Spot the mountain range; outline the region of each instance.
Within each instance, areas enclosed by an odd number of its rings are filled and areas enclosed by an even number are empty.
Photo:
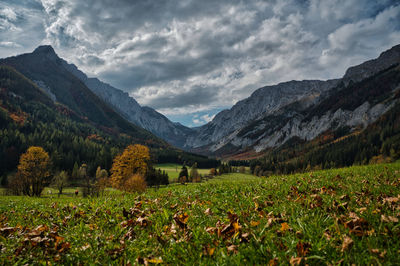
[[[341,79],[323,81],[315,80],[291,81],[272,86],[268,86],[258,89],[248,98],[238,102],[231,109],[220,112],[211,122],[197,129],[194,134],[190,135],[185,143],[185,147],[201,153],[223,156],[237,155],[241,153],[255,155],[271,148],[279,147],[292,138],[299,138],[306,141],[310,141],[328,130],[337,130],[345,126],[351,132],[365,128],[376,120],[397,103],[398,99],[394,97],[399,88],[400,83],[398,66],[400,62],[400,44],[382,53],[379,57],[348,69]]]
[[[30,79],[47,94],[53,102],[59,102],[68,106],[78,114],[109,129],[116,128],[133,130],[145,138],[152,136],[148,131],[176,147],[202,154],[230,158],[246,158],[257,157],[267,150],[279,147],[296,138],[305,141],[310,141],[327,132],[346,129],[347,134],[362,131],[398,103],[399,76],[400,44],[382,53],[379,57],[348,69],[342,78],[324,81],[316,80],[291,81],[261,88],[253,92],[251,96],[237,103],[230,109],[218,113],[212,121],[198,128],[189,128],[173,122],[152,108],[139,105],[136,100],[124,92],[95,78],[90,78],[75,66],[58,57],[52,46],[41,46],[31,53],[0,60],[0,64],[11,66]]]

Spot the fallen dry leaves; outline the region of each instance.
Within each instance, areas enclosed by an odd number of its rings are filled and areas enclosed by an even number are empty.
[[[341,248],[341,252],[343,252],[347,250],[351,249],[352,246],[354,242],[349,236],[345,235],[343,236],[343,240]]]

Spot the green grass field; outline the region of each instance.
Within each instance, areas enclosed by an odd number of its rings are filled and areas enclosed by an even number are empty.
[[[354,263],[358,265],[399,265],[400,255],[400,163],[354,167],[285,176],[262,178],[240,174],[229,174],[212,179],[205,183],[181,185],[177,184],[157,190],[151,188],[142,195],[113,193],[99,198],[87,198],[64,196],[35,198],[8,196],[0,197],[0,264],[43,264],[50,263],[73,264],[121,264],[150,263],[202,265],[273,264],[291,264],[300,263],[312,265],[340,264],[347,265]]]

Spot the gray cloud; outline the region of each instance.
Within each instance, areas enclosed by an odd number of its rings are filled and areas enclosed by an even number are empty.
[[[249,95],[259,87],[293,79],[324,79],[340,77],[348,67],[375,57],[382,51],[400,42],[400,6],[397,0],[328,0],[324,1],[316,0],[299,1],[295,0],[251,0],[245,1],[233,0],[205,0],[201,1],[181,0],[133,0],[47,0],[35,1],[23,0],[16,4],[10,0],[0,3],[0,36],[3,40],[0,46],[5,47],[1,54],[30,49],[39,42],[52,44],[61,56],[74,63],[86,72],[129,92],[142,104],[156,108],[167,114],[203,111],[229,106]],[[35,41],[28,43],[26,36],[30,37]],[[203,115],[205,119],[197,121],[206,121],[211,117]]]
[[[0,38],[1,42],[0,57],[4,57],[14,55],[32,50],[39,45],[45,37],[43,23],[43,8],[40,2],[25,0],[18,1],[8,0],[0,1]]]
[[[177,108],[188,106],[194,106],[203,105],[209,103],[210,99],[212,99],[215,94],[216,88],[208,87],[194,86],[185,92],[177,94],[164,95],[160,97],[155,98],[152,102],[153,107],[159,109],[163,109],[172,107]]]

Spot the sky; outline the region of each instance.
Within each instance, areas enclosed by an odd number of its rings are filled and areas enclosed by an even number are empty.
[[[273,1],[247,0],[93,0],[0,0],[0,58],[33,51],[38,45],[51,44],[59,56],[76,65],[89,76],[95,77],[129,93],[142,105],[152,107],[172,120],[188,126],[199,126],[208,122],[221,110],[229,108],[238,101],[250,96],[257,88],[291,80],[340,78],[348,67],[376,57],[383,51],[400,43],[400,0],[277,0]]]

